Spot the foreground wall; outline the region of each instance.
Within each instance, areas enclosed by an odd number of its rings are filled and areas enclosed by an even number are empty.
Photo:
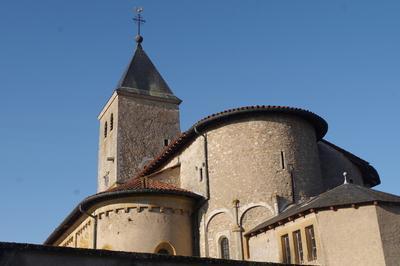
[[[140,253],[132,253],[96,250],[54,247],[38,245],[9,243],[0,242],[0,265],[15,266],[55,266],[53,265],[62,266],[72,265],[77,266],[90,266],[94,265],[99,266],[150,266],[171,266],[175,265],[186,266],[200,266],[204,265],[208,266],[221,265],[244,266],[257,266],[280,265],[283,264],[246,262],[240,261],[232,261],[212,259],[204,259],[192,257],[170,256]]]

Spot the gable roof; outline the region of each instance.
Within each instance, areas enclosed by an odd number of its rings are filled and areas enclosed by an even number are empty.
[[[181,103],[181,100],[175,96],[165,81],[152,62],[143,49],[139,42],[133,57],[126,70],[122,76],[117,86],[117,91],[122,92],[127,92],[141,95],[152,96],[165,99],[173,102],[177,104]]]
[[[354,184],[343,184],[313,198],[298,204],[290,206],[284,211],[278,215],[262,223],[250,231],[245,235],[255,235],[268,230],[268,227],[273,227],[287,222],[293,220],[301,214],[310,213],[319,210],[329,209],[332,207],[340,208],[341,207],[348,207],[354,205],[364,205],[382,203],[391,203],[400,204],[400,196],[395,195],[375,190]]]

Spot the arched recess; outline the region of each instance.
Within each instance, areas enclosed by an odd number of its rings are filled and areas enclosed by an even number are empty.
[[[176,255],[176,251],[174,247],[168,242],[161,242],[160,245],[159,243],[155,249],[154,253],[158,254],[169,255]]]
[[[233,215],[228,209],[224,208],[220,208],[215,210],[214,210],[209,213],[206,219],[206,229],[208,229],[208,226],[210,222],[215,216],[219,214],[224,213],[230,217],[232,220],[234,216]]]
[[[206,229],[208,255],[209,257],[220,258],[220,240],[222,236],[226,237],[229,241],[229,247],[232,253],[234,249],[235,243],[233,243],[231,235],[231,230],[234,224],[231,215],[225,212],[220,212],[212,214],[208,220],[207,224]]]
[[[242,236],[247,232],[274,215],[274,211],[272,207],[267,204],[263,203],[257,203],[259,204],[254,204],[243,206],[239,221],[242,229]],[[251,255],[249,246],[247,240],[242,238],[244,259],[249,259]]]
[[[257,204],[253,204],[249,205],[243,207],[244,210],[240,216],[240,224],[244,231],[245,233],[274,215],[274,212],[272,207],[266,204],[262,203],[255,203]]]

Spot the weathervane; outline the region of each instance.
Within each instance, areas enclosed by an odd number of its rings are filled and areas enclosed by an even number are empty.
[[[137,33],[136,40],[139,44],[140,43],[143,41],[143,37],[140,34],[141,24],[144,24],[146,22],[141,15],[142,11],[143,13],[143,9],[142,7],[139,7],[135,8],[136,15],[133,19],[137,24]]]

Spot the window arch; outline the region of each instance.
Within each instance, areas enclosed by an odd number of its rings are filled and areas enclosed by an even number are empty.
[[[176,255],[176,252],[174,247],[168,242],[162,242],[155,248],[155,252],[156,254],[171,255]]]
[[[107,122],[105,122],[104,127],[104,137],[106,138],[107,137],[107,133],[108,127]]]
[[[220,254],[222,259],[228,259],[230,258],[229,249],[229,241],[227,237],[223,236],[222,236],[219,241],[220,250]]]
[[[114,126],[114,118],[113,113],[111,113],[110,120],[110,131],[112,131]]]

